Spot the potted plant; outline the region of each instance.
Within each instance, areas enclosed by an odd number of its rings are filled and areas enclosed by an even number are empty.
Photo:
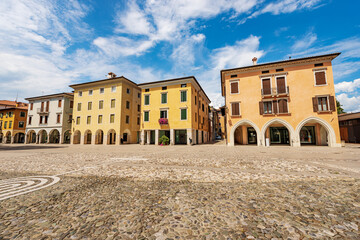
[[[166,145],[170,144],[169,143],[169,139],[170,140],[167,136],[164,135],[159,138],[159,143],[161,146]]]

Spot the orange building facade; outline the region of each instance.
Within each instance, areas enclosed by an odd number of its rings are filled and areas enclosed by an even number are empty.
[[[20,102],[12,101],[0,101],[0,143],[8,144],[13,143],[24,143],[25,139],[25,133],[27,113],[28,104]]]

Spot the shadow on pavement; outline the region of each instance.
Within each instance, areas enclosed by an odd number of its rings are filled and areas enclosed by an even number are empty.
[[[44,149],[63,148],[67,147],[67,145],[63,146],[59,146],[39,145],[0,145],[0,151],[6,151],[23,150],[27,150]]]

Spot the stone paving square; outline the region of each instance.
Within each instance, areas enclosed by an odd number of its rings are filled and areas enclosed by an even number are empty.
[[[268,148],[252,146],[229,147],[220,144],[191,146],[151,146],[129,145],[114,146],[14,145],[0,145],[0,200],[0,218],[0,239],[187,239],[360,239],[360,145],[348,145],[344,148],[310,147],[297,148],[281,146]]]

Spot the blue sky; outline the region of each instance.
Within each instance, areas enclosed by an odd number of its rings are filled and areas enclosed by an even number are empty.
[[[215,106],[220,106],[223,102],[220,92],[220,69],[239,67],[253,64],[251,60],[255,55],[260,63],[308,56],[341,51],[341,55],[333,61],[335,84],[338,99],[347,111],[360,111],[360,20],[358,13],[360,2],[347,0],[183,0],[144,0],[140,1],[90,0],[47,1],[43,0],[10,0],[0,3],[0,99],[15,99],[18,93],[19,101],[27,97],[72,90],[67,85],[75,83],[103,79],[107,73],[111,71],[139,83],[192,75],[196,76]]]

